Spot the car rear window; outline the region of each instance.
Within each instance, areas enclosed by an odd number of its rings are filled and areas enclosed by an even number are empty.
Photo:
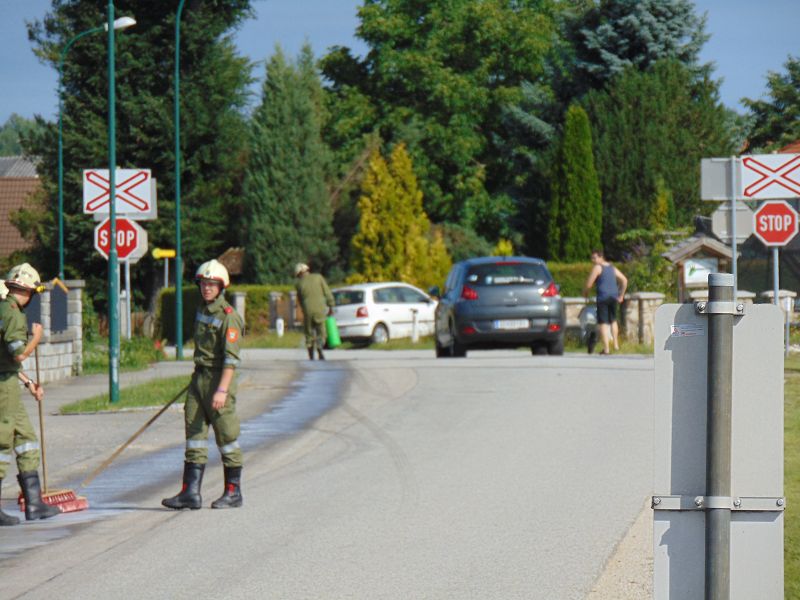
[[[465,280],[472,285],[491,286],[518,284],[526,284],[541,285],[552,279],[544,265],[532,263],[508,262],[498,262],[470,266]]]
[[[364,291],[360,290],[339,290],[333,292],[335,303],[338,306],[352,304],[359,304],[364,302]]]

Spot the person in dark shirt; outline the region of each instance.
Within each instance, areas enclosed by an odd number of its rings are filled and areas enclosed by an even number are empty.
[[[628,281],[624,274],[604,258],[603,250],[594,250],[591,255],[593,266],[588,277],[583,290],[583,295],[587,297],[591,288],[596,284],[597,288],[596,297],[598,326],[603,348],[600,354],[609,354],[612,341],[614,350],[619,351],[618,337],[617,306],[623,302]]]

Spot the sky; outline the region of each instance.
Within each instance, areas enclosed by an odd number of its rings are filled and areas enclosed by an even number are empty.
[[[759,98],[765,95],[767,71],[783,72],[788,55],[800,56],[797,33],[800,29],[800,0],[694,0],[699,13],[707,13],[707,32],[712,35],[701,53],[701,61],[716,64],[715,78],[722,78],[721,97],[724,104],[741,112],[745,111],[740,102],[742,97]],[[260,63],[254,74],[263,80],[265,59],[271,55],[278,42],[290,56],[296,55],[305,40],[310,42],[315,55],[320,56],[332,45],[350,46],[358,55],[366,51],[365,45],[354,36],[357,25],[356,9],[362,0],[253,0],[256,18],[246,23],[234,36],[241,53]],[[27,37],[25,22],[43,17],[51,5],[50,0],[0,0],[0,125],[13,113],[32,119],[35,113],[54,120],[57,116],[57,74],[53,68],[40,62],[34,55]]]

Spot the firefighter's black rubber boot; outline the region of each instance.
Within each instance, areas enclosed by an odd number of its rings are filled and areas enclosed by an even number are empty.
[[[9,526],[18,525],[20,521],[18,518],[7,514],[0,509],[0,526]],[[2,485],[2,479],[0,479],[0,488]]]
[[[212,503],[211,508],[216,509],[241,507],[243,503],[243,499],[241,493],[241,475],[242,467],[230,467],[224,466],[225,485],[224,494],[218,499]]]
[[[25,510],[26,520],[35,520],[48,518],[61,513],[58,507],[49,505],[44,502],[41,495],[41,488],[38,471],[18,473],[18,479],[25,501]]]
[[[162,499],[162,505],[168,508],[177,509],[182,509],[186,508],[194,510],[202,508],[202,500],[200,491],[205,467],[205,464],[185,462],[184,466],[183,485],[181,491],[175,496],[168,498]]]

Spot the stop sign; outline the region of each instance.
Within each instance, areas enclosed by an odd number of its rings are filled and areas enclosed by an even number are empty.
[[[754,233],[766,246],[784,246],[798,233],[798,214],[785,200],[778,200],[763,203],[754,213]]]
[[[147,251],[147,233],[137,222],[119,217],[116,222],[116,249],[120,260],[139,258]],[[110,219],[106,218],[95,229],[95,247],[106,260],[110,251]]]

